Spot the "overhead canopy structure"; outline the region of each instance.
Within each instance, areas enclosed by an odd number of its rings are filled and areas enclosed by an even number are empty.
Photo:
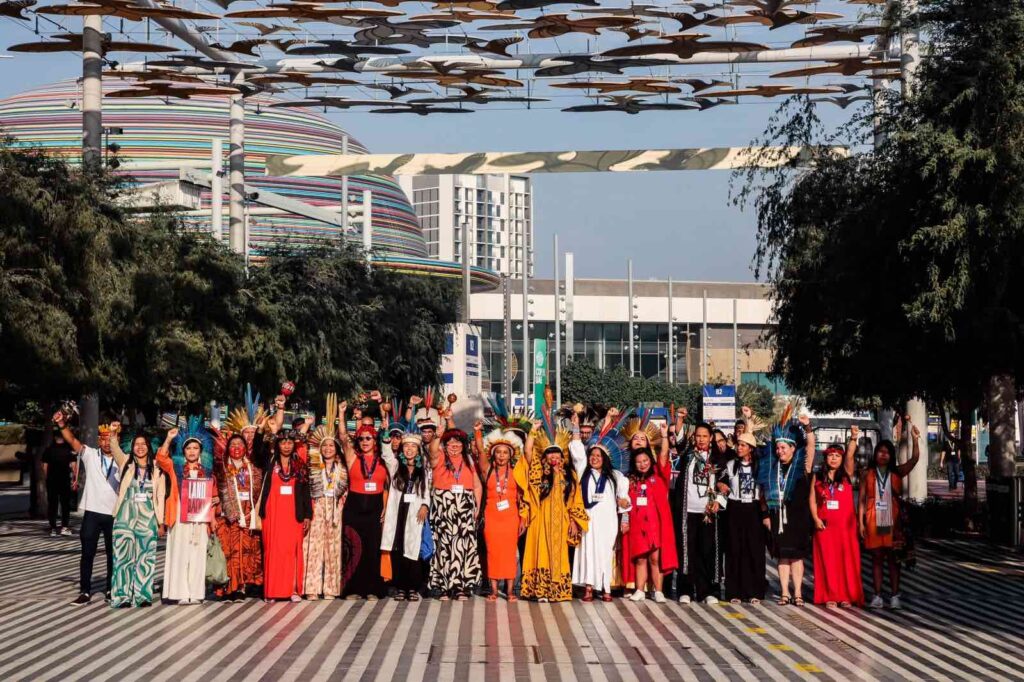
[[[725,147],[682,149],[509,152],[435,153],[344,155],[272,155],[267,157],[266,173],[273,176],[314,176],[335,177],[366,174],[407,175],[464,174],[618,172],[705,170],[725,170],[753,166],[779,166],[809,158],[809,150],[798,147],[756,148]],[[833,153],[846,154],[845,148],[832,148]]]
[[[557,108],[576,113],[669,111],[698,113],[723,103],[742,103],[795,94],[815,95],[821,103],[842,106],[868,100],[872,79],[897,79],[899,63],[883,17],[884,0],[749,0],[632,2],[628,0],[369,0],[356,5],[318,0],[259,2],[248,0],[87,0],[0,0],[0,17],[34,23],[41,34],[7,48],[14,53],[81,51],[84,43],[77,31],[78,17],[103,21],[102,54],[138,53],[158,56],[140,64],[108,64],[108,73],[126,82],[118,97],[188,98],[198,91],[249,96],[262,91],[284,96],[294,107],[364,109],[377,113],[427,115],[513,108]],[[763,64],[789,62],[785,70],[764,69]],[[200,90],[205,82],[224,91]],[[181,82],[182,73],[194,77],[194,82]]]

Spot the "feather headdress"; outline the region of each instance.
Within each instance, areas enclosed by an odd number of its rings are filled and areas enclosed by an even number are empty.
[[[483,444],[485,456],[490,459],[493,448],[499,445],[507,445],[512,451],[511,463],[514,464],[522,454],[524,446],[522,439],[513,431],[499,428],[495,428],[484,437]]]
[[[638,433],[645,433],[650,447],[653,452],[657,453],[660,449],[662,437],[661,430],[654,424],[650,421],[651,411],[647,408],[641,408],[634,416],[627,418],[620,431],[628,447],[631,442],[633,437]]]
[[[341,444],[337,436],[336,423],[338,411],[338,401],[336,393],[331,393],[327,395],[326,402],[324,423],[317,427],[310,435],[308,440],[310,447],[310,456],[312,460],[314,451],[318,459],[320,446],[323,442],[330,439],[335,441],[337,445],[339,454],[341,451]]]
[[[227,431],[240,434],[247,428],[259,428],[264,419],[267,415],[263,406],[260,401],[261,397],[259,393],[253,394],[251,384],[246,383],[245,407],[238,407],[233,410],[224,425]]]
[[[502,397],[494,394],[485,396],[487,403],[494,415],[493,419],[489,420],[490,424],[503,430],[514,430],[526,435],[532,430],[532,423],[529,413],[510,410]]]
[[[198,416],[191,416],[181,428],[171,447],[171,458],[177,475],[179,479],[183,477],[184,466],[186,462],[184,449],[189,443],[196,442],[200,447],[200,454],[199,463],[207,476],[212,475],[213,463],[213,438],[203,422],[203,418]]]
[[[551,396],[549,391],[545,391],[545,403],[540,411],[542,427],[534,438],[534,455],[543,456],[548,450],[557,449],[564,454],[568,452],[568,448],[572,438],[572,433],[562,427],[556,419],[551,404]]]
[[[797,421],[793,419],[796,409],[796,403],[789,403],[783,410],[778,423],[772,428],[773,446],[763,455],[758,467],[758,479],[765,493],[765,497],[769,508],[776,509],[792,499],[793,491],[798,480],[804,476],[806,451],[806,441],[804,432]],[[782,442],[793,445],[796,449],[793,458],[788,466],[783,466],[775,452],[775,444]]]
[[[627,416],[628,411],[611,420],[601,422],[600,427],[586,444],[587,453],[594,448],[602,450],[610,459],[614,469],[625,472],[629,465],[629,458],[625,455],[628,447],[628,442],[618,430]]]

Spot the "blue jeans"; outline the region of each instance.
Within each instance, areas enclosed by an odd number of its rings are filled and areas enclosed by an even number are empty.
[[[947,461],[947,472],[949,487],[950,491],[958,488],[958,483],[961,479],[961,462],[957,459],[951,459]]]

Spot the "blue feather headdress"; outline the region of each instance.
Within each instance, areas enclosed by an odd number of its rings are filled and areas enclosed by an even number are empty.
[[[613,468],[626,474],[630,463],[627,454],[628,442],[620,432],[620,427],[630,414],[630,410],[626,410],[616,418],[607,423],[602,421],[598,430],[585,445],[587,452],[596,447],[605,452],[611,461]]]
[[[184,450],[186,445],[191,442],[195,442],[199,444],[201,450],[199,462],[207,476],[212,475],[213,461],[213,439],[209,431],[204,424],[202,417],[196,416],[189,417],[185,426],[180,428],[178,435],[172,443],[171,450],[171,455],[177,476],[182,479],[185,463],[185,455]]]
[[[247,428],[258,428],[258,425],[266,415],[264,408],[261,402],[261,395],[257,392],[254,397],[251,384],[246,384],[244,407],[239,407],[232,411],[224,426],[229,432],[239,434]]]
[[[785,408],[779,421],[773,428],[770,448],[761,456],[758,468],[758,481],[764,491],[769,508],[776,509],[784,502],[790,501],[797,482],[804,476],[806,452],[806,439],[802,427],[791,417],[795,411],[795,405],[791,404]],[[788,467],[783,467],[775,451],[776,443],[787,443],[795,448],[794,456]]]

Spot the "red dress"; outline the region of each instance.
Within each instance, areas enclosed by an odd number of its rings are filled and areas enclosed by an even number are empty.
[[[297,475],[287,481],[283,481],[276,465],[270,475],[270,488],[266,502],[266,511],[262,527],[264,551],[264,597],[268,599],[286,599],[295,594],[301,594],[304,577],[303,550],[303,532],[302,523],[296,520],[295,501]]]
[[[622,559],[622,577],[625,584],[629,585],[635,582],[635,567],[633,561],[646,555],[655,550],[660,550],[659,562],[662,573],[678,569],[678,561],[673,520],[669,499],[669,483],[671,475],[671,462],[664,466],[656,465],[656,473],[642,482],[630,480],[629,494],[632,507],[629,513],[629,531],[623,534],[621,539]],[[646,505],[641,506],[639,500],[646,497]]]
[[[821,605],[830,602],[848,602],[861,607],[864,602],[858,529],[853,488],[849,481],[831,486],[818,479],[815,483],[816,508],[818,516],[826,525],[825,530],[815,531],[813,547],[814,573],[814,602]]]

